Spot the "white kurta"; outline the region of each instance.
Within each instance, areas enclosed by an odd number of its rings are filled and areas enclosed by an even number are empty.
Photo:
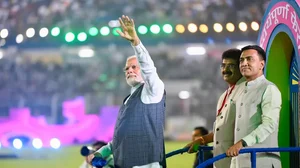
[[[235,110],[235,104],[236,98],[240,95],[244,88],[245,84],[245,79],[241,78],[236,84],[233,89],[230,95],[229,93],[232,88],[227,89],[221,96],[218,101],[217,110],[217,114],[220,107],[221,109],[222,104],[227,92],[228,92],[229,95],[227,97],[222,109],[217,117],[215,122],[213,132],[214,130],[214,148],[213,152],[215,157],[216,156],[225,153],[228,148],[234,144],[234,134]],[[221,160],[214,163],[214,167],[217,168],[230,168],[231,158],[226,158]]]
[[[234,132],[235,137],[234,141],[235,143],[243,139],[247,143],[248,147],[255,148],[259,148],[278,147],[278,128],[281,105],[281,93],[275,85],[269,81],[262,75],[253,81],[247,82],[243,92],[236,102],[236,113],[235,128]],[[281,168],[279,153],[258,153],[257,156],[257,167],[265,167],[271,168],[273,164],[274,168]],[[250,154],[243,154],[232,159],[232,168],[251,168]]]

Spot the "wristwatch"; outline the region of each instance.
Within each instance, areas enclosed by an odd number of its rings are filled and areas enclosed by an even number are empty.
[[[242,145],[243,147],[247,147],[247,144],[242,138],[241,142],[242,140]]]

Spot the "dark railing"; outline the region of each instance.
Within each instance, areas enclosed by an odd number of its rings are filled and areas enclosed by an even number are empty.
[[[205,162],[204,161],[204,153],[205,151],[209,151],[213,150],[213,147],[207,146],[199,146],[198,151],[199,149],[199,156],[198,154],[199,163]],[[171,157],[178,154],[182,154],[188,151],[189,148],[187,147],[185,148],[184,148],[177,150],[171,152],[166,154],[166,158]]]
[[[166,158],[171,157],[178,154],[182,154],[188,151],[189,148],[187,147],[185,148],[184,148],[177,150],[171,152],[166,154]],[[198,149],[201,154],[202,152],[202,156],[204,151],[208,151],[213,150],[213,147],[207,146],[199,146],[199,149]]]
[[[251,148],[241,149],[239,153],[240,154],[246,153],[250,153],[251,155],[251,166],[252,168],[256,168],[256,153],[265,152],[300,152],[300,147],[287,147],[285,148]],[[202,146],[200,146],[199,149],[199,162],[200,164],[196,167],[199,168],[205,168],[205,167],[210,165],[217,161],[227,157],[225,153],[214,157],[205,161],[204,160],[204,151],[211,150],[212,150],[212,147]],[[189,148],[183,148],[166,154],[166,158],[179,154],[182,154],[188,151]]]

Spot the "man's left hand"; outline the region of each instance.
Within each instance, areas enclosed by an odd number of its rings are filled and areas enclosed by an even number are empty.
[[[226,155],[230,157],[238,156],[239,155],[239,151],[243,148],[242,141],[241,139],[240,141],[239,141],[228,149],[226,152]]]

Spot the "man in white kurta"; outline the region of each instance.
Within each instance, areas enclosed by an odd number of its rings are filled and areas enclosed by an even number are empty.
[[[131,95],[124,99],[123,105],[132,104],[132,97],[136,96],[136,91],[142,87],[141,95],[138,99],[144,104],[152,107],[156,104],[160,103],[161,104],[165,103],[163,98],[165,97],[164,90],[164,84],[158,75],[154,63],[145,47],[141,42],[136,33],[133,19],[123,15],[122,18],[119,19],[123,32],[119,31],[120,36],[130,41],[136,56],[128,57],[126,63],[124,70],[127,83],[131,86]],[[90,165],[92,160],[95,156],[105,158],[105,157],[114,153],[114,149],[117,150],[114,145],[115,138],[113,141],[108,143],[108,144],[100,149],[96,153],[89,155],[87,160]],[[163,140],[163,136],[162,132],[158,132],[155,140],[151,144],[152,148],[144,146],[142,148],[145,152],[149,153],[153,153],[153,149],[156,144],[160,145],[161,147],[160,151],[156,150],[157,155],[166,155],[162,151],[164,152]],[[130,166],[132,168],[162,168],[160,161],[152,161],[154,162],[149,162],[142,165],[136,165]],[[131,152],[139,151],[137,144],[132,143],[130,148]],[[158,127],[163,130],[163,121],[162,123],[153,125],[153,132],[155,132],[154,128]],[[129,166],[115,165],[122,168],[129,168]],[[158,118],[162,117],[158,117],[165,114],[163,113],[155,116]],[[148,115],[155,115],[155,109],[153,109],[153,113]],[[133,157],[128,155],[122,157]],[[117,158],[121,160],[125,158]],[[138,140],[140,138],[135,138]]]
[[[241,51],[237,49],[229,49],[222,54],[221,74],[222,74],[224,81],[228,84],[228,88],[220,97],[218,101],[216,112],[216,119],[214,125],[213,132],[207,135],[201,137],[186,146],[191,146],[189,151],[190,153],[194,152],[195,146],[199,145],[204,145],[207,143],[213,142],[213,148],[214,146],[213,152],[214,156],[216,156],[225,153],[228,148],[234,144],[234,133],[235,111],[235,102],[237,98],[241,93],[245,84],[245,80],[242,76],[239,69],[239,60],[241,53]],[[221,160],[214,163],[214,168],[229,168],[231,161],[231,156]]]
[[[243,154],[239,155],[239,150],[244,147],[259,148],[278,147],[278,128],[281,105],[281,94],[276,85],[266,79],[263,74],[264,64],[265,66],[266,55],[263,49],[255,45],[253,46],[247,46],[242,49],[242,54],[240,60],[240,69],[242,74],[246,79],[247,81],[243,91],[236,101],[236,114],[234,136],[235,145],[229,148],[226,152],[228,156],[237,156],[232,159],[231,168],[251,168],[250,158],[250,154]],[[257,153],[257,161],[256,166],[259,168],[280,168],[281,166],[279,153]]]

